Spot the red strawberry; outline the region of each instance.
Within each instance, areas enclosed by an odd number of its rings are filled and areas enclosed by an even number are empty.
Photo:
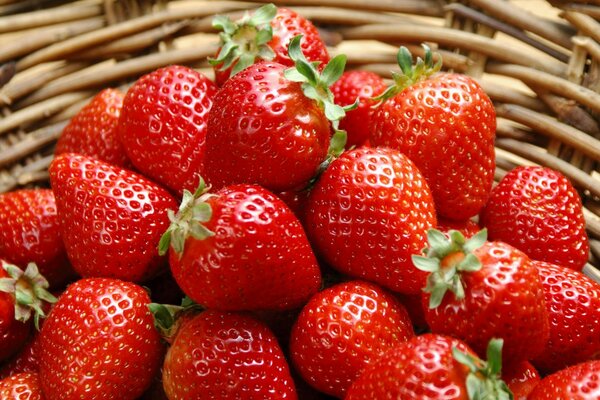
[[[117,129],[119,117],[123,103],[123,95],[120,91],[113,89],[105,89],[99,93],[75,115],[64,129],[56,145],[55,154],[70,153],[77,153],[95,158],[120,167],[128,167],[130,164],[124,149],[117,135]]]
[[[106,399],[135,400],[146,390],[159,368],[163,349],[158,332],[153,328],[153,318],[148,309],[149,297],[143,288],[132,283],[106,278],[91,278],[80,280],[68,287],[60,297],[43,325],[40,335],[40,381],[47,400]]]
[[[222,86],[229,77],[236,74],[253,64],[258,60],[273,61],[289,67],[294,66],[294,61],[288,56],[288,45],[293,38],[302,34],[305,38],[301,48],[309,61],[320,62],[322,66],[329,62],[329,57],[325,43],[321,39],[318,31],[311,22],[291,10],[283,8],[276,8],[272,3],[258,8],[252,15],[246,14],[243,18],[236,22],[231,21],[228,17],[216,16],[212,25],[221,31],[221,46],[215,59],[210,61],[214,66],[217,85]]]
[[[320,74],[306,59],[300,49],[300,35],[290,42],[289,54],[296,63],[296,69],[274,62],[260,62],[249,67],[226,82],[215,98],[214,105],[209,116],[205,150],[205,179],[216,188],[238,183],[258,184],[276,192],[292,190],[304,187],[317,173],[320,166],[326,159],[330,143],[331,119],[335,131],[339,120],[346,114],[343,108],[333,103],[333,96],[328,87],[336,81],[342,73],[345,65],[345,55],[336,56]],[[337,132],[332,143],[343,148],[343,143],[337,143],[341,132]]]
[[[66,252],[61,238],[54,194],[50,189],[28,189],[5,193],[0,195],[0,257],[16,265],[26,265],[30,262],[36,263],[40,271],[49,282],[52,287],[58,287],[74,274],[68,262]]]
[[[513,394],[515,400],[526,400],[530,394],[541,380],[539,373],[532,364],[527,361],[523,361],[516,364],[503,368],[504,370],[502,377]]]
[[[83,277],[98,276],[112,277],[133,281],[139,281],[151,277],[161,266],[164,260],[158,256],[156,249],[162,232],[167,229],[169,222],[167,210],[176,209],[177,203],[168,192],[145,178],[132,172],[87,157],[74,154],[64,154],[55,158],[50,167],[50,181],[55,194],[62,235],[70,261],[77,272]]]
[[[43,400],[45,399],[40,386],[39,378],[37,373],[22,373],[3,379],[0,383],[0,398],[3,400]]]
[[[208,399],[219,400],[242,399],[246,400],[297,399],[296,393],[285,358],[274,336],[264,324],[246,315],[209,310],[192,317],[187,317],[177,330],[167,353],[163,367],[163,384],[169,400],[201,400]]]
[[[412,338],[414,334],[408,314],[402,305],[390,294],[369,282],[353,281],[336,285],[321,292],[313,297],[300,314],[292,330],[290,342],[290,351],[295,367],[306,381],[320,391],[341,398],[363,369],[388,350]]]
[[[25,343],[15,355],[5,363],[4,363],[0,369],[0,380],[16,374],[30,372],[38,372],[39,368],[39,331],[33,330]]]
[[[481,225],[487,227],[491,239],[505,242],[523,251],[533,259],[558,264],[576,270],[581,271],[588,259],[589,247],[580,197],[568,180],[559,172],[545,167],[523,166],[510,171],[493,190],[489,200],[481,214],[480,219]]]
[[[404,295],[400,294],[396,294],[396,297],[406,309],[410,317],[410,319],[417,333],[422,332],[429,331],[425,317],[425,311],[424,311],[420,292],[419,294]]]
[[[384,146],[398,149],[412,160],[424,175],[431,189],[439,215],[449,219],[464,220],[476,215],[486,203],[492,186],[495,168],[494,142],[496,125],[495,112],[492,102],[477,83],[471,77],[455,74],[441,74],[425,79],[429,75],[439,70],[441,63],[433,65],[431,52],[426,48],[426,61],[413,68],[411,54],[403,47],[397,56],[403,73],[394,75],[395,84],[379,98],[386,99],[372,115],[370,146]]]
[[[408,294],[419,293],[425,282],[426,274],[416,269],[411,262],[411,255],[419,253],[426,244],[426,230],[437,225],[433,201],[427,184],[417,168],[409,159],[396,150],[384,149],[359,148],[345,153],[335,160],[321,176],[312,190],[306,206],[305,224],[312,244],[330,265],[343,273],[372,281],[396,291]]]
[[[45,317],[44,302],[52,303],[57,300],[47,291],[48,283],[44,277],[40,275],[35,264],[31,262],[24,271],[15,266],[0,259],[0,362],[5,361],[21,349],[29,337],[32,323],[32,313],[34,326],[38,327],[40,318]]]
[[[600,399],[600,360],[595,360],[575,365],[563,370],[557,372],[544,378],[535,388],[528,398],[528,400],[595,400]]]
[[[508,400],[512,398],[506,384],[500,379],[501,363],[500,356],[502,341],[492,341],[488,349],[488,363],[478,359],[466,344],[457,339],[440,335],[425,334],[400,345],[388,352],[375,363],[367,368],[351,387],[345,400],[378,400],[383,399],[406,400],[456,400],[479,399]]]
[[[203,158],[208,114],[217,90],[215,84],[202,74],[184,66],[172,65],[155,71],[142,77],[128,90],[123,103],[123,107],[119,122],[118,133],[128,155],[136,168],[145,175],[178,193],[184,189],[193,190],[196,186],[203,169]]]
[[[452,220],[448,220],[438,216],[438,221],[437,230],[438,230],[447,235],[449,235],[450,230],[455,230],[460,232],[467,239],[468,239],[477,234],[481,229],[477,223],[471,220],[456,221]]]
[[[426,257],[414,256],[413,260],[418,269],[430,272],[427,285],[423,293],[423,300],[427,322],[433,332],[453,336],[465,341],[479,354],[484,354],[488,342],[493,338],[504,339],[503,359],[512,362],[531,359],[542,351],[548,337],[548,318],[545,305],[543,287],[535,267],[524,253],[502,242],[486,242],[486,230],[482,231],[467,241],[458,231],[450,231],[450,239],[437,230],[429,230],[428,235],[430,247],[426,249]]]
[[[600,357],[600,284],[579,272],[563,267],[543,262],[534,261],[542,280],[550,326],[550,336],[543,352],[532,361],[539,369],[547,373],[554,372],[568,366]]]
[[[354,103],[358,99],[359,103],[357,108],[347,113],[344,119],[340,120],[340,128],[347,132],[347,140],[346,147],[359,146],[365,143],[369,138],[369,132],[371,121],[371,116],[374,110],[373,107],[377,102],[371,98],[384,92],[386,88],[384,80],[378,75],[372,72],[356,70],[345,72],[341,77],[331,88],[336,104],[343,106]]]
[[[172,224],[161,240],[160,250],[163,255],[169,249],[171,270],[181,289],[194,301],[206,307],[224,310],[291,309],[302,305],[318,290],[321,280],[319,269],[316,260],[300,223],[291,210],[277,197],[263,188],[253,185],[236,185],[224,188],[214,194],[209,194],[202,184],[195,194],[184,191],[184,198],[177,217],[171,216]]]

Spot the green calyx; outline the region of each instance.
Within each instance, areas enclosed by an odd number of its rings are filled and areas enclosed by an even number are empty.
[[[429,246],[423,250],[424,256],[412,255],[412,261],[417,269],[430,273],[424,291],[431,294],[429,308],[438,308],[448,290],[455,294],[456,299],[460,300],[465,297],[464,287],[460,274],[478,271],[482,268],[482,264],[472,252],[483,245],[487,239],[487,230],[483,229],[467,241],[459,231],[451,230],[448,237],[439,231],[431,228],[427,233]]]
[[[393,72],[392,77],[395,82],[381,94],[373,99],[379,102],[375,107],[388,99],[393,97],[408,87],[426,79],[441,69],[442,65],[442,58],[437,52],[435,55],[437,60],[434,64],[434,55],[431,50],[427,45],[423,44],[425,55],[424,61],[419,56],[414,64],[412,55],[408,49],[404,46],[400,47],[397,57],[398,64],[400,68],[401,72]]]
[[[203,240],[215,234],[206,228],[203,224],[211,220],[212,214],[212,210],[210,205],[206,201],[215,195],[208,193],[211,188],[206,186],[204,180],[200,177],[200,182],[198,187],[194,193],[184,190],[183,197],[179,210],[176,215],[172,210],[168,210],[168,216],[171,224],[162,236],[159,242],[158,249],[160,255],[165,255],[170,246],[181,258],[184,248],[185,242],[190,236],[198,240]]]
[[[35,327],[39,330],[39,319],[47,317],[43,309],[44,302],[50,303],[54,303],[58,300],[48,291],[49,283],[39,272],[37,265],[34,263],[29,263],[24,271],[12,264],[2,262],[2,267],[10,277],[0,278],[0,291],[14,295],[15,301],[15,319],[22,322],[28,321],[33,313],[34,323]]]
[[[273,38],[273,29],[270,24],[277,12],[276,6],[272,4],[267,4],[257,9],[251,16],[248,12],[239,20],[235,22],[226,16],[218,15],[213,20],[212,26],[220,31],[221,48],[216,58],[209,59],[210,65],[219,66],[219,70],[223,71],[233,66],[231,77],[253,64],[257,58],[264,60],[272,60],[276,55],[268,44]]]
[[[492,339],[488,345],[487,352],[487,362],[483,361],[477,357],[470,354],[464,353],[455,347],[452,349],[453,357],[459,362],[469,368],[469,373],[466,380],[466,384],[469,400],[513,400],[513,394],[505,382],[501,379],[502,359],[502,353],[503,339]]]
[[[168,304],[152,303],[148,304],[148,308],[153,315],[154,325],[157,330],[165,340],[170,341],[175,334],[178,328],[178,321],[184,313],[195,312],[200,312],[203,308],[186,296],[182,301],[180,306]]]
[[[302,52],[301,47],[302,35],[298,35],[291,40],[288,49],[288,54],[291,60],[295,62],[295,67],[285,70],[285,78],[291,81],[300,83],[305,96],[315,101],[324,112],[326,117],[331,123],[334,129],[334,134],[330,143],[329,153],[330,157],[338,157],[343,151],[347,139],[346,132],[339,129],[339,122],[345,116],[346,112],[355,109],[358,105],[358,98],[354,104],[343,107],[335,104],[333,94],[329,88],[340,78],[344,71],[346,63],[346,55],[339,55],[330,60],[321,73],[317,68],[318,63],[312,63],[308,61]]]

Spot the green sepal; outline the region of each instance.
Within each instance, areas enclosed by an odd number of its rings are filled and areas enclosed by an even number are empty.
[[[487,241],[487,229],[482,230],[467,241],[459,231],[451,230],[447,236],[435,229],[430,229],[427,233],[428,242],[429,246],[423,249],[423,255],[412,255],[412,262],[417,269],[429,273],[426,286],[423,290],[430,294],[429,309],[437,308],[443,301],[448,291],[452,292],[457,300],[462,300],[465,296],[465,291],[462,274],[475,272],[483,268],[480,261],[472,252],[481,246]],[[444,265],[444,261],[449,257],[449,265]],[[456,260],[452,259],[454,255]]]
[[[181,205],[176,215],[172,210],[168,210],[167,214],[171,224],[161,237],[158,246],[158,252],[162,257],[171,247],[181,257],[184,250],[186,240],[191,236],[197,240],[203,240],[215,234],[202,224],[210,221],[212,217],[212,210],[207,200],[215,196],[209,193],[210,187],[207,187],[203,179],[201,177],[199,184],[194,194],[184,189]]]
[[[471,400],[513,400],[514,396],[506,383],[501,378],[502,363],[501,359],[503,339],[492,339],[488,345],[487,352],[487,362],[482,360],[475,356],[462,352],[453,346],[452,353],[456,361],[468,367],[469,371],[465,383],[467,388],[468,398]]]
[[[165,340],[170,341],[175,334],[178,328],[178,322],[184,313],[195,312],[199,312],[204,309],[187,296],[183,298],[180,306],[168,304],[152,303],[148,304],[148,308],[153,317],[154,325],[157,330]]]
[[[221,31],[220,36],[221,49],[215,58],[208,58],[209,63],[214,66],[220,66],[219,71],[224,71],[233,66],[231,76],[236,74],[253,64],[257,58],[264,60],[272,60],[275,56],[274,50],[267,44],[273,39],[273,29],[270,24],[277,13],[277,7],[272,4],[266,4],[255,11],[252,16],[248,12],[239,20],[234,22],[228,16],[218,15],[213,18],[213,27]]]
[[[406,47],[401,46],[397,54],[397,62],[400,68],[400,72],[392,72],[393,83],[380,95],[373,97],[373,100],[379,102],[373,107],[377,107],[385,101],[401,92],[408,87],[413,85],[425,79],[441,70],[442,64],[442,59],[438,52],[435,55],[437,60],[434,64],[434,55],[431,50],[426,44],[422,44],[425,53],[424,60],[419,57],[413,62],[413,56]]]

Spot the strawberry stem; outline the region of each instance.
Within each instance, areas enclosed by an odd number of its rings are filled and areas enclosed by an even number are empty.
[[[170,342],[179,327],[179,321],[184,313],[195,312],[199,312],[203,310],[203,308],[186,296],[182,301],[180,306],[168,304],[152,303],[148,304],[148,308],[153,315],[154,325],[157,330],[166,341]]]

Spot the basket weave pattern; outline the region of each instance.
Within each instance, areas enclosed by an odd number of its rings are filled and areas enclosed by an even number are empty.
[[[496,180],[517,165],[535,163],[559,170],[569,178],[582,196],[592,252],[587,273],[597,274],[591,265],[600,266],[600,8],[597,2],[554,0],[543,4],[553,18],[521,8],[523,1],[473,0],[454,1],[432,0],[380,0],[376,2],[359,0],[274,0],[275,5],[290,7],[315,22],[333,53],[347,53],[349,68],[368,69],[388,78],[395,69],[395,48],[403,43],[416,55],[423,55],[419,43],[426,42],[444,56],[444,68],[477,77],[495,103],[498,119]],[[0,0],[0,193],[26,186],[47,185],[47,168],[53,156],[53,145],[68,121],[99,89],[106,87],[126,87],[140,75],[167,64],[183,64],[208,71],[207,57],[215,54],[218,39],[210,23],[215,14],[241,15],[243,10],[256,7],[260,0],[247,2],[189,0],[170,1],[90,0],[72,2],[49,0]]]

